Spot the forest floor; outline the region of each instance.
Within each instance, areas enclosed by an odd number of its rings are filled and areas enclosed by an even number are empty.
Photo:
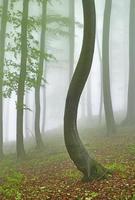
[[[135,200],[135,134],[133,130],[127,131],[125,130],[113,136],[108,137],[103,134],[96,134],[97,130],[91,130],[92,134],[91,135],[87,129],[86,134],[84,133],[82,138],[85,145],[88,150],[93,157],[105,166],[114,171],[113,174],[109,175],[107,179],[100,180],[84,183],[80,180],[82,176],[71,161],[66,151],[63,140],[59,135],[55,136],[49,136],[46,141],[44,151],[41,152],[36,150],[28,150],[27,158],[23,161],[16,161],[15,155],[8,155],[0,162],[0,200],[6,200],[8,199],[13,200],[45,200],[49,199],[54,200]]]

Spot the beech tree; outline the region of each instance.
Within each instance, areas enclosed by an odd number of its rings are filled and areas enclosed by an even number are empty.
[[[110,78],[109,61],[109,44],[110,22],[111,8],[112,4],[112,0],[106,0],[105,3],[104,17],[103,26],[103,34],[102,49],[102,53],[103,71],[103,92],[104,102],[105,116],[107,129],[107,133],[108,135],[112,134],[116,132],[116,128],[115,123],[113,112],[112,103],[110,87]]]
[[[3,0],[2,12],[1,19],[0,36],[0,157],[4,156],[3,155],[3,80],[4,64],[5,47],[6,31],[7,20],[8,4],[8,0]]]
[[[28,16],[29,0],[23,0],[23,9],[21,25],[21,55],[20,74],[18,83],[17,100],[17,138],[16,144],[17,156],[19,158],[23,158],[25,155],[24,145],[23,136],[23,121],[24,103],[24,94],[25,86],[26,74],[27,56],[27,30],[28,20]]]
[[[134,0],[130,0],[130,9],[129,26],[129,75],[128,88],[128,92],[127,109],[127,113],[126,118],[124,122],[125,124],[130,125],[134,125],[135,119],[135,105],[134,107],[135,99],[135,87],[134,89],[135,81],[135,55],[134,57],[135,51],[135,44],[134,40],[135,32],[135,24],[134,20],[135,16],[135,2]]]
[[[46,25],[46,19],[47,13],[46,15],[47,9],[47,0],[43,0],[42,5],[42,13],[41,28],[40,45],[40,50],[39,65],[38,70],[36,83],[35,90],[35,131],[36,143],[38,148],[42,148],[43,146],[43,142],[41,137],[40,124],[40,88],[43,74],[44,62],[45,46],[45,41]]]
[[[95,12],[95,5],[94,0],[82,0],[84,17],[84,28],[83,43],[81,52],[79,60],[71,81],[68,92],[66,100],[65,110],[64,117],[64,134],[65,144],[70,157],[78,169],[82,172],[84,176],[84,180],[88,180],[88,181],[92,180],[96,178],[98,179],[104,176],[106,170],[101,164],[97,163],[94,159],[90,157],[81,140],[80,139],[77,128],[77,116],[79,100],[88,77],[91,68],[94,50],[95,36],[95,27],[96,23]]]

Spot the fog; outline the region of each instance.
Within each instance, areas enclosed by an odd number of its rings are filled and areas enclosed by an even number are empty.
[[[61,35],[62,34],[56,36],[48,32],[46,35],[46,51],[51,54],[56,58],[52,61],[44,61],[44,77],[46,81],[41,87],[41,117],[40,124],[42,131],[44,125],[44,135],[46,135],[48,130],[53,130],[63,126],[64,109],[67,92],[69,85],[69,68],[70,64],[69,57],[69,34]],[[127,109],[128,83],[129,59],[129,40],[129,7],[130,1],[119,0],[119,1],[114,0],[112,4],[110,30],[110,78],[112,102],[115,119],[118,124],[125,118]],[[104,9],[105,1],[95,1],[96,7],[96,32],[95,49],[92,68],[80,101],[78,116],[78,120],[84,122],[88,117],[90,126],[99,126],[98,118],[100,107],[100,101],[102,82],[102,75],[101,77],[102,69],[101,59],[102,53],[102,42],[103,20]],[[4,98],[4,141],[15,140],[16,138],[16,95],[14,90],[10,98]],[[74,40],[75,38],[74,55],[74,70],[78,61],[82,45],[83,31],[83,14],[81,0],[75,0],[75,22],[76,20]],[[24,136],[29,132],[28,135],[34,135],[34,119],[35,113],[34,92],[34,88],[31,88],[25,92],[25,103],[28,109],[24,111]],[[64,0],[60,2],[48,3],[48,7],[47,14],[53,15],[58,14],[64,17],[69,17],[69,1]],[[41,8],[34,0],[33,4],[31,1],[29,16],[41,16]],[[58,26],[61,30],[68,32],[70,24],[63,27]],[[47,26],[53,29],[58,25],[55,22],[48,25]],[[102,124],[105,124],[104,115],[104,106],[102,109]],[[40,35],[40,31],[34,33],[34,35],[39,41]],[[16,8],[21,10],[21,1],[17,3]],[[8,22],[7,33],[11,31],[10,24]],[[43,123],[43,109],[45,107],[45,120]],[[9,58],[14,59],[10,53],[6,53]],[[91,116],[89,116],[88,110],[88,105],[90,106]],[[44,99],[43,94],[44,89],[45,90],[46,100]],[[87,102],[89,98],[90,102]],[[18,62],[20,62],[18,57]],[[12,31],[14,31],[13,27]]]
[[[11,199],[21,200],[26,199],[47,200],[110,200],[135,200],[135,101],[135,0],[0,0],[0,199],[6,200]]]

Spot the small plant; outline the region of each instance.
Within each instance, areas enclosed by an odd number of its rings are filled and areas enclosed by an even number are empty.
[[[66,170],[66,172],[64,174],[65,176],[70,178],[73,179],[77,179],[81,177],[80,172],[76,170],[74,170],[68,169],[70,170]]]
[[[9,175],[5,178],[5,180],[4,184],[0,186],[0,193],[8,199],[15,198],[15,200],[21,200],[21,193],[19,192],[19,188],[22,181],[24,177],[23,174],[19,173],[21,172],[11,171]]]
[[[122,164],[118,163],[114,162],[116,163],[107,164],[106,167],[109,169],[113,171],[117,171],[124,172],[126,171],[126,166]]]
[[[92,200],[99,195],[98,194],[97,192],[96,192],[85,191],[85,200]]]
[[[135,145],[129,145],[128,148],[128,152],[132,154],[135,154]]]

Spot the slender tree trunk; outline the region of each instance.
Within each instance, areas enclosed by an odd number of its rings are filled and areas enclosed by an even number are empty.
[[[83,173],[84,177],[84,180],[88,180],[89,181],[94,179],[95,178],[100,178],[105,174],[105,170],[101,165],[91,158],[85,148],[80,139],[77,128],[77,116],[79,100],[88,77],[91,68],[94,50],[95,36],[95,7],[94,0],[82,0],[83,5],[84,19],[84,31],[83,44],[79,60],[77,66],[70,84],[66,100],[64,119],[64,134],[65,144],[70,157],[79,170]]]
[[[129,75],[128,92],[127,110],[126,120],[125,118],[125,123],[128,125],[134,125],[135,123],[135,91],[135,37],[135,20],[134,22],[135,16],[135,2],[134,0],[130,0],[130,11],[129,28]]]
[[[37,81],[35,89],[35,132],[37,148],[39,148],[43,147],[43,142],[41,137],[40,124],[40,89],[43,73],[44,61],[45,45],[45,40],[46,24],[46,14],[47,4],[47,0],[44,0],[42,4],[42,22],[40,43],[40,51],[39,68],[37,77]]]
[[[97,40],[97,45],[99,58],[100,64],[100,78],[101,76],[100,80],[101,84],[100,91],[100,100],[99,115],[99,124],[101,124],[102,118],[103,103],[103,69],[102,71],[103,67],[102,62],[102,57],[100,47],[99,41],[98,34],[96,34],[97,38],[96,36]]]
[[[69,69],[69,81],[70,83],[73,74],[74,66],[74,54],[75,38],[75,2],[72,0],[70,0],[69,3],[69,15],[71,22],[69,26],[69,35],[70,33],[69,38],[69,66],[70,64]]]
[[[3,6],[1,19],[0,36],[0,157],[4,156],[3,155],[3,77],[4,63],[5,47],[6,32],[7,18],[8,4],[8,0],[3,0]]]
[[[103,28],[103,35],[102,52],[103,70],[103,88],[104,102],[105,114],[107,129],[107,133],[108,135],[112,134],[116,132],[116,128],[115,123],[113,112],[111,96],[110,85],[110,80],[109,63],[109,40],[110,24],[111,8],[112,4],[112,0],[106,0],[105,5],[104,17]]]
[[[26,74],[27,56],[27,30],[28,18],[28,14],[29,0],[23,0],[23,9],[21,25],[21,61],[20,68],[21,66],[19,80],[18,84],[17,99],[17,144],[16,142],[17,156],[19,158],[23,158],[25,155],[24,145],[23,132],[23,118],[24,108],[23,110],[24,102],[24,94],[25,86]]]

